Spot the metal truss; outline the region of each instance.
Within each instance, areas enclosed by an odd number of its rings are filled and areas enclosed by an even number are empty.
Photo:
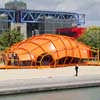
[[[2,9],[0,9],[0,21],[11,22],[15,22],[15,10]]]
[[[50,11],[46,11],[32,10],[19,10],[21,11],[14,10],[4,9],[0,9],[0,17],[4,16],[8,16],[7,17],[6,19],[0,18],[1,20],[0,21],[12,22],[27,23],[37,23],[41,22],[41,18],[42,19],[45,17],[59,19],[65,19],[67,21],[68,19],[72,20],[70,19],[74,19],[76,23],[74,24],[79,25],[86,23],[85,22],[85,15],[83,14],[74,13],[66,12]]]
[[[79,14],[78,17],[77,21],[78,19],[78,25],[85,24],[85,14]]]
[[[59,19],[63,19],[67,20],[70,19],[74,19],[75,20],[77,25],[80,25],[85,23],[85,18],[84,14],[73,13],[65,12],[50,11],[44,11],[30,10],[24,10],[22,11],[21,12],[21,22],[24,23],[22,22],[26,23],[24,22],[29,23],[37,23],[41,21],[41,18],[45,17],[49,17]]]

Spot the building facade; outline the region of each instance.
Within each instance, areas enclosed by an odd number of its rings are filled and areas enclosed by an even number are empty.
[[[75,27],[79,25],[80,18],[78,13],[63,12],[51,11],[45,11],[29,10],[27,8],[27,4],[26,4],[23,2],[15,0],[16,1],[9,2],[5,4],[5,9],[0,9],[0,15],[5,14],[6,14],[6,17],[0,18],[1,19],[0,24],[0,30],[1,34],[2,32],[7,30],[9,29],[13,30],[11,29],[16,29],[21,32],[20,33],[24,35],[24,38],[26,38],[30,37],[34,35],[37,35],[47,33],[53,33],[51,34],[58,32],[55,30],[63,28],[68,28]],[[2,20],[5,20],[6,18],[6,21],[4,21]],[[4,22],[2,24],[2,21]]]

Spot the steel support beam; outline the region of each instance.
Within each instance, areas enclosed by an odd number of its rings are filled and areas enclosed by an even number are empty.
[[[19,11],[7,9],[0,9],[0,15],[1,19],[0,17],[1,20],[0,21],[12,22],[27,23],[37,23],[41,22],[41,18],[46,17],[58,19],[65,19],[67,21],[69,19],[74,19],[76,23],[74,24],[78,25],[85,24],[85,15],[83,14],[74,13],[66,12],[50,11],[46,11],[32,10],[21,10]],[[3,20],[3,16],[7,16],[6,20],[5,17]]]
[[[15,10],[2,9],[0,9],[0,21],[11,22],[15,22]]]
[[[21,22],[24,23],[37,23],[41,21],[41,18],[46,17],[50,17],[58,19],[65,19],[66,20],[71,19],[75,19],[76,20],[76,24],[79,25],[86,23],[85,22],[85,18],[84,14],[73,13],[65,12],[50,11],[44,11],[30,10],[22,10],[21,13]]]

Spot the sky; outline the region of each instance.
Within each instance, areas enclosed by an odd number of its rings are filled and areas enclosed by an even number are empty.
[[[73,12],[81,13],[86,14],[86,25],[100,25],[100,0],[17,0],[19,1],[23,1],[27,3],[28,9],[41,10],[48,10],[53,11],[51,10],[58,11]],[[14,1],[12,0],[0,0],[0,6],[1,8],[4,7],[4,3],[8,2],[9,1]]]

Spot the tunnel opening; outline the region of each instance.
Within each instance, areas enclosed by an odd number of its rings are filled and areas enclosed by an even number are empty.
[[[36,65],[52,65],[54,61],[51,55],[47,54],[44,54],[40,55],[37,59]]]

